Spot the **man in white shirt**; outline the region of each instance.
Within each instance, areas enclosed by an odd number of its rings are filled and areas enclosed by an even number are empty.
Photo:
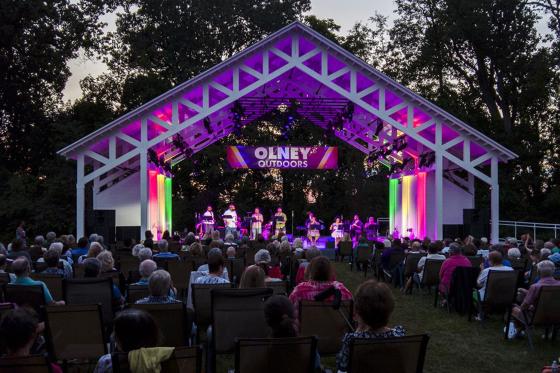
[[[485,291],[486,285],[490,271],[510,271],[514,270],[510,267],[502,265],[503,259],[502,254],[498,251],[493,251],[489,253],[488,259],[490,267],[483,269],[479,275],[477,280],[477,284],[479,288],[479,292],[480,298],[483,302],[485,299]]]
[[[235,237],[237,237],[237,214],[235,210],[236,210],[234,204],[230,204],[228,210],[225,211],[223,215],[224,219],[225,229],[225,235],[230,234],[231,234]]]
[[[213,210],[212,206],[208,206],[202,217],[202,233],[205,234],[211,234],[214,230],[214,226],[215,222]]]

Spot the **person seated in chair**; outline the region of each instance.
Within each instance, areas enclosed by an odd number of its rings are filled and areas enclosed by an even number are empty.
[[[357,324],[357,328],[354,332],[346,333],[343,338],[341,350],[336,357],[337,369],[342,372],[346,372],[348,368],[349,358],[349,345],[351,340],[357,338],[382,339],[397,337],[401,337],[405,335],[405,329],[401,326],[397,326],[390,328],[387,326],[395,305],[394,298],[390,288],[384,283],[378,282],[374,280],[368,280],[361,284],[357,289],[354,306],[354,319]]]
[[[221,254],[221,250],[217,249],[220,252],[209,253],[208,258],[208,272],[203,272],[202,276],[197,278],[195,282],[197,284],[218,284],[229,283],[229,280],[227,276],[224,276],[224,262],[223,258]]]
[[[440,280],[439,287],[439,291],[443,294],[448,292],[452,277],[454,272],[457,267],[471,267],[471,263],[468,258],[462,255],[462,247],[457,243],[455,242],[450,244],[448,252],[450,256],[443,263],[440,270],[439,276]]]
[[[223,257],[221,249],[220,249],[216,247],[209,250],[207,255],[208,263],[206,264],[201,265],[197,270],[197,272],[199,272],[206,276],[209,274],[209,264],[212,257],[212,260],[219,258],[218,257],[222,259],[222,263],[223,261]],[[229,281],[229,276],[227,268],[224,262],[224,265],[222,273],[220,277],[224,279]]]
[[[126,309],[118,314],[114,321],[114,336],[116,351],[126,353],[144,348],[154,348],[160,344],[160,331],[153,317],[146,311],[135,309]],[[112,363],[111,354],[107,354],[100,357],[93,373],[113,373],[113,368]],[[157,352],[170,352],[166,349]]]
[[[538,299],[539,292],[542,287],[549,286],[560,286],[560,281],[553,278],[555,267],[553,261],[545,260],[538,263],[537,266],[538,274],[540,278],[538,282],[530,286],[528,290],[522,288],[518,289],[518,295],[517,300],[520,304],[513,307],[512,312],[514,319],[521,320],[525,318],[524,312],[531,314],[533,311]],[[518,321],[513,325],[510,324],[510,328],[514,327],[514,333],[509,335],[508,338],[513,339],[519,334],[520,323]]]
[[[491,251],[488,258],[490,267],[482,269],[477,280],[478,291],[480,296],[480,299],[484,301],[485,297],[485,291],[486,285],[490,271],[510,271],[514,270],[511,267],[503,265],[503,257],[500,251]]]
[[[0,274],[5,273],[7,273],[6,271],[7,263],[7,256],[3,254],[0,254]],[[8,282],[14,282],[16,278],[15,274],[13,273],[8,273],[9,276],[10,281]]]
[[[40,273],[47,274],[53,274],[62,276],[65,278],[71,278],[71,272],[68,276],[64,269],[59,267],[60,259],[60,255],[57,250],[48,250],[43,257],[46,264],[47,268]]]
[[[265,273],[263,269],[259,266],[255,265],[251,265],[246,268],[243,273],[239,284],[239,288],[266,288],[265,281]]]
[[[20,358],[32,355],[32,348],[38,338],[44,329],[44,323],[40,322],[36,314],[33,310],[26,308],[8,310],[2,318],[0,324],[0,338],[1,344],[7,349],[5,357],[10,358]],[[57,364],[50,364],[52,373],[63,373],[62,369]]]
[[[153,272],[157,271],[157,264],[153,260],[147,259],[140,263],[139,268],[139,272],[142,278],[137,282],[132,285],[149,286],[149,279]],[[168,294],[169,298],[175,299],[176,297],[177,291],[174,287],[170,286]]]
[[[290,301],[293,303],[297,313],[300,301],[305,300],[314,300],[316,295],[331,287],[333,287],[341,292],[341,300],[347,300],[352,299],[352,294],[342,283],[334,280],[334,271],[331,263],[327,257],[319,256],[312,259],[307,269],[309,279],[297,285],[289,296]],[[332,300],[332,295],[327,301]]]
[[[88,258],[83,261],[84,269],[84,278],[98,278],[101,272],[102,263],[96,258]],[[124,299],[118,287],[111,281],[112,288],[112,292],[113,306],[118,307],[124,303]]]
[[[83,261],[87,258],[96,258],[99,254],[105,250],[102,245],[97,242],[92,242],[89,247],[89,248],[86,255],[81,255],[78,259],[78,263],[83,263]]]
[[[149,276],[148,284],[149,296],[136,301],[136,304],[159,304],[176,303],[180,303],[180,301],[176,300],[174,296],[170,296],[170,292],[172,292],[173,286],[170,274],[164,270],[156,270]]]
[[[439,249],[438,245],[435,243],[430,243],[428,247],[428,253],[426,256],[422,256],[417,263],[417,267],[416,271],[413,275],[408,281],[406,285],[406,291],[411,291],[414,282],[418,285],[422,283],[424,268],[425,264],[428,259],[433,260],[438,260],[443,261],[447,258],[443,255],[438,253]]]
[[[63,305],[66,303],[63,301],[55,301],[45,283],[41,281],[36,281],[30,278],[29,275],[31,271],[30,265],[27,259],[22,257],[15,260],[12,264],[12,269],[16,277],[15,281],[12,283],[19,285],[24,285],[28,286],[35,285],[41,285],[43,288],[44,296],[45,300],[45,304],[50,305]]]
[[[153,255],[153,258],[169,260],[178,260],[180,259],[178,254],[167,251],[169,250],[168,241],[163,239],[157,243],[157,246],[159,251],[157,254]]]

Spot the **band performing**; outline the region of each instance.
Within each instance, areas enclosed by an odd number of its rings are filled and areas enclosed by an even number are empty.
[[[261,234],[266,241],[273,236],[286,235],[288,218],[280,206],[266,223],[260,208],[256,208],[251,212],[247,212],[244,216],[237,213],[235,205],[231,203],[221,215],[215,213],[212,206],[208,206],[205,212],[201,214],[196,214],[196,230],[200,236],[210,235],[213,231],[218,230],[226,235],[231,234],[236,238],[240,235],[248,236],[252,239],[257,239]],[[374,217],[369,217],[365,223],[361,221],[360,217],[356,213],[351,220],[345,220],[338,215],[329,227],[330,235],[337,245],[345,234],[349,234],[352,239],[356,240],[363,236],[370,240],[377,239],[379,232],[379,226]],[[316,244],[326,226],[323,220],[319,219],[313,212],[308,212],[304,226],[296,226],[296,232],[292,232],[294,236],[307,237],[311,246]]]

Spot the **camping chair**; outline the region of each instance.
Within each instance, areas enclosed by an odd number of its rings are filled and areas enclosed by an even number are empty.
[[[353,259],[353,245],[352,241],[341,241],[339,244],[339,249],[338,256],[342,262],[343,261],[345,257],[349,257],[350,261],[354,260]]]
[[[168,248],[169,252],[178,253],[181,249],[182,247],[180,241],[170,240],[168,242]]]
[[[530,311],[526,310],[522,311],[521,315],[513,315],[509,311],[506,323],[505,339],[507,338],[510,321],[512,316],[521,323],[526,333],[529,345],[532,351],[534,348],[532,334],[536,326],[545,326],[547,329],[552,326],[552,340],[555,339],[557,331],[560,326],[560,286],[542,286],[539,290],[534,310]]]
[[[65,362],[76,359],[82,359],[97,360],[99,356],[107,353],[107,344],[105,343],[108,339],[105,335],[102,321],[101,306],[97,304],[90,305],[46,306],[46,334],[49,351],[56,360],[61,360]]]
[[[148,285],[144,285],[132,284],[133,285],[128,285],[126,291],[126,303],[130,304],[134,304],[137,301],[141,299],[149,296],[149,292]]]
[[[101,304],[102,315],[103,319],[103,324],[107,326],[113,321],[113,308],[112,304],[113,300],[112,293],[112,282],[110,278],[87,278],[83,279],[79,279],[63,280],[64,297],[67,305]]]
[[[388,339],[363,339],[361,338],[351,339],[349,347],[348,373],[422,373],[429,336],[425,335],[420,335],[390,338]]]
[[[354,261],[352,262],[355,262],[357,266],[359,265],[363,266],[364,276],[364,278],[367,277],[367,272],[370,265],[370,261],[373,251],[372,247],[358,246],[356,249],[356,257]]]
[[[473,289],[476,289],[477,285],[477,279],[480,272],[480,268],[474,267],[456,267],[453,273],[449,288],[442,296],[447,300],[447,309],[449,313],[452,305],[456,312],[462,314],[467,313],[469,321],[471,320],[471,316],[474,309],[473,295]],[[436,291],[436,306],[437,304],[437,295],[440,291]]]
[[[257,246],[249,246],[245,253],[245,262],[246,266],[252,265],[255,264],[254,259],[256,252],[261,248]]]
[[[266,288],[272,289],[274,295],[282,295],[287,296],[288,292],[287,287],[288,285],[286,281],[269,281],[265,283]]]
[[[42,355],[30,355],[32,356],[10,358],[4,357],[0,358],[0,373],[51,373],[52,369],[50,364],[46,357]]]
[[[202,330],[206,331],[206,329],[211,323],[211,290],[216,289],[231,288],[231,283],[221,284],[214,284],[210,285],[204,284],[191,284],[192,294],[192,300],[194,311],[195,322],[197,326],[197,337]]]
[[[45,283],[54,300],[63,300],[63,275],[54,274],[36,273],[31,273],[30,276],[33,280],[41,281]]]
[[[229,278],[231,283],[235,284],[239,284],[242,275],[245,269],[245,258],[235,258],[233,259],[226,259],[226,266],[227,264]]]
[[[211,318],[212,332],[209,344],[207,364],[211,372],[216,372],[216,356],[219,354],[230,354],[235,352],[235,340],[238,338],[264,338],[268,336],[270,332],[264,317],[264,306],[266,299],[270,297],[273,293],[272,289],[260,288],[254,289],[215,289],[211,290]]]
[[[427,288],[429,292],[432,287],[436,287],[436,295],[435,304],[437,304],[437,287],[440,281],[439,274],[441,267],[444,261],[435,259],[427,259],[424,264],[422,275],[422,279],[420,283],[420,288]]]
[[[72,265],[73,269],[73,278],[76,279],[84,278],[84,264],[82,263],[73,262],[75,263]]]
[[[123,274],[127,274],[131,271],[138,270],[140,262],[138,258],[129,254],[121,254],[118,261],[119,267],[118,265],[119,271]]]
[[[510,271],[493,271],[491,270],[488,275],[485,287],[484,299],[480,299],[480,293],[478,290],[476,293],[478,301],[478,310],[482,321],[488,311],[501,311],[506,310],[510,312],[516,298],[517,290],[518,272],[514,270]]]
[[[168,270],[171,276],[173,284],[177,289],[179,299],[185,296],[186,289],[188,289],[190,280],[190,275],[193,269],[193,263],[185,261],[168,261]]]
[[[483,263],[484,259],[482,256],[467,256],[467,257],[471,263],[471,266],[475,267],[480,268],[481,264]]]
[[[353,300],[339,301],[338,305],[333,301],[320,301],[302,300],[299,305],[299,313],[300,335],[315,335],[319,338],[318,345],[318,350],[321,355],[333,355],[339,352],[342,344],[342,339],[345,334],[351,330],[349,323],[353,314]]]
[[[169,359],[161,363],[161,371],[164,373],[201,373],[202,357],[201,349],[198,345],[193,347],[175,347],[173,354]],[[120,352],[111,354],[113,373],[131,373],[127,353]]]
[[[25,307],[26,306],[32,308],[40,315],[42,315],[42,307],[45,306],[45,299],[43,286],[39,285],[29,285],[7,284],[5,290],[5,298],[6,302],[14,303],[21,307]]]
[[[418,264],[418,263],[422,257],[426,256],[426,254],[420,253],[410,253],[406,255],[405,260],[405,264],[403,272],[404,281],[406,284],[406,280],[411,277],[417,272]]]
[[[240,339],[236,341],[235,350],[235,373],[284,373],[288,372],[293,373],[313,373],[315,370],[315,361],[317,353],[317,337],[313,336],[309,337],[281,338],[251,339]]]
[[[152,315],[158,325],[164,339],[162,345],[167,346],[183,346],[188,345],[192,324],[192,320],[189,319],[184,303],[170,303],[166,304],[138,304],[130,305],[131,308],[144,310]]]
[[[389,268],[384,268],[383,273],[385,281],[393,283],[397,287],[402,287],[403,285],[402,272],[403,274],[403,262],[405,258],[405,253],[396,253],[394,252],[390,254],[389,263]]]

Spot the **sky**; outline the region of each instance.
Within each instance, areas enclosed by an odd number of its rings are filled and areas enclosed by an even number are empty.
[[[341,33],[345,34],[356,22],[365,21],[375,13],[379,13],[391,19],[395,8],[394,0],[311,0],[312,8],[310,14],[314,14],[320,18],[332,18],[335,22],[341,26]],[[69,62],[72,75],[68,81],[65,89],[63,93],[65,100],[74,100],[81,96],[81,90],[79,84],[80,80],[89,75],[96,76],[106,71],[106,66],[100,61],[87,59],[84,57],[79,57]],[[115,15],[106,15],[103,20],[108,24],[107,29],[114,30]],[[538,27],[539,30],[546,31],[546,21],[541,21]]]

